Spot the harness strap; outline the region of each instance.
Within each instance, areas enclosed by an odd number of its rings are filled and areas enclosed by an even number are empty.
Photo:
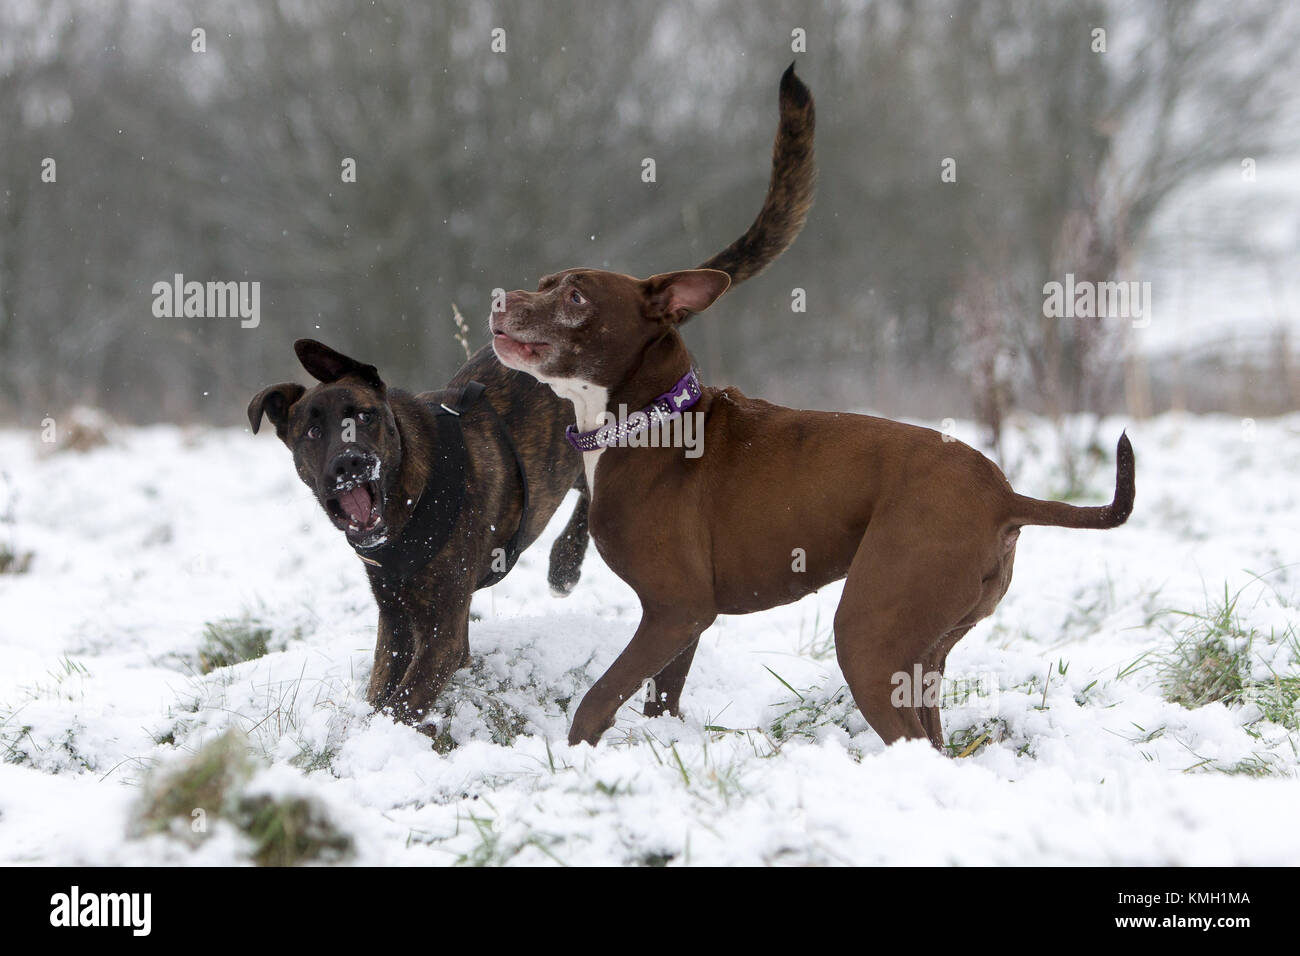
[[[465,494],[465,480],[468,455],[462,430],[454,417],[448,413],[435,416],[436,446],[429,476],[400,535],[375,548],[354,549],[363,562],[402,579],[409,578],[438,554],[447,542],[461,512]]]

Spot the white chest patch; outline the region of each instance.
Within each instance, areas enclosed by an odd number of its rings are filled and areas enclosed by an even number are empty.
[[[608,402],[608,390],[578,379],[540,379],[552,388],[557,395],[571,401],[574,407],[576,424],[579,431],[589,431],[600,427]],[[596,467],[604,448],[582,453],[586,478],[589,493],[594,499]]]

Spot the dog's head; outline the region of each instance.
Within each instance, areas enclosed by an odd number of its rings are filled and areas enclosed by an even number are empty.
[[[260,391],[248,405],[248,418],[254,434],[258,431],[264,415],[274,425],[277,435],[293,453],[297,474],[314,493],[334,525],[345,532],[351,544],[361,549],[380,546],[387,538],[386,504],[396,496],[402,460],[402,446],[395,417],[387,397],[387,389],[375,367],[350,358],[312,339],[297,340],[295,350],[305,369],[321,383],[309,389],[295,383],[276,384]]]
[[[495,354],[505,366],[528,373],[545,382],[577,381],[609,389],[628,379],[646,347],[695,313],[703,311],[729,288],[728,273],[709,268],[659,274],[646,279],[579,267],[541,278],[536,292],[512,291],[505,296],[503,310],[492,314],[490,321]]]

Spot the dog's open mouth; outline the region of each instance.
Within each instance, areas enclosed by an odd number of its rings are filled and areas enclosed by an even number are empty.
[[[381,507],[382,501],[377,483],[372,481],[355,481],[336,489],[333,495],[326,501],[326,510],[336,526],[343,530],[351,537],[369,536],[379,528],[382,523]]]
[[[548,343],[537,341],[528,342],[513,337],[503,331],[494,324],[492,328],[494,349],[500,359],[504,362],[511,360],[527,362],[533,362],[540,358],[548,347]]]

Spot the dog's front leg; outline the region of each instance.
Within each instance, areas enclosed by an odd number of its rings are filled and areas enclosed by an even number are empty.
[[[643,617],[631,642],[585,696],[575,714],[569,737],[570,745],[586,742],[594,746],[606,730],[613,725],[617,710],[633,696],[645,680],[660,674],[672,662],[694,646],[700,635],[714,620],[716,612],[677,607],[643,607]]]
[[[409,616],[399,611],[381,607],[373,666],[366,695],[367,702],[378,710],[391,695],[399,680],[410,664],[412,653],[412,639]]]
[[[412,618],[413,640],[409,663],[393,690],[382,705],[391,709],[396,718],[410,724],[420,724],[431,714],[437,697],[453,673],[469,661],[468,626],[470,599],[468,594],[451,605],[444,604],[435,610],[431,601],[422,601],[419,608],[413,608]],[[427,593],[441,593],[445,598],[451,588],[436,588]]]

